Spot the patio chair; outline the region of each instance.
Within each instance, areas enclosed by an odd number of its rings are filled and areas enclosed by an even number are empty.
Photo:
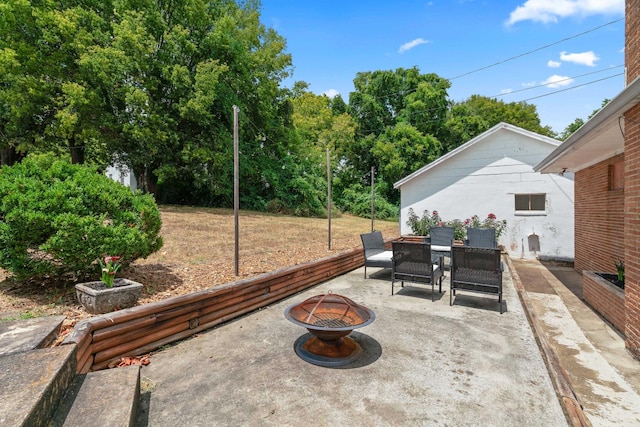
[[[444,271],[444,258],[441,254],[434,263],[432,260],[431,245],[420,242],[392,242],[393,261],[392,274],[392,296],[394,292],[394,284],[396,280],[400,280],[403,288],[405,281],[426,284],[431,284],[432,292],[432,302],[434,299],[434,285],[438,282],[440,294],[442,291],[442,283]]]
[[[453,305],[453,298],[456,294],[456,291],[465,291],[497,295],[501,314],[503,313],[502,300],[502,274],[501,253],[500,249],[483,248],[479,248],[467,246],[454,246],[452,249],[452,261],[450,283],[450,305]]]
[[[436,261],[438,256],[442,256],[451,257],[451,249],[454,239],[454,227],[444,226],[440,227],[430,227],[429,236],[424,239],[425,243],[431,244],[431,252],[434,257],[433,261]]]
[[[465,241],[465,246],[477,247],[482,248],[497,248],[496,233],[494,228],[469,228],[467,231],[467,238]]]
[[[386,250],[381,231],[373,231],[375,232],[360,234],[363,246],[364,258],[364,277],[366,280],[366,267],[373,267],[392,268],[392,251]]]

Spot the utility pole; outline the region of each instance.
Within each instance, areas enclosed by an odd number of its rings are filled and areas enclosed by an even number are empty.
[[[233,136],[234,146],[234,201],[234,229],[235,251],[234,255],[235,269],[235,275],[239,276],[239,200],[239,159],[238,124],[238,118],[239,108],[235,105],[233,106],[234,118],[234,132]]]

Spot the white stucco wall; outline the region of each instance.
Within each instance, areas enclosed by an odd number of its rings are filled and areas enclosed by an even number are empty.
[[[111,179],[124,185],[131,188],[132,192],[137,190],[137,181],[135,175],[125,166],[115,166],[111,165],[113,166],[108,166],[104,174]]]
[[[400,185],[401,195],[400,227],[402,234],[410,234],[411,230],[406,223],[410,207],[420,217],[425,210],[437,210],[443,220],[466,219],[475,214],[484,219],[491,212],[500,220],[507,219],[507,228],[499,240],[513,258],[531,258],[574,259],[574,203],[573,176],[568,173],[564,176],[536,173],[532,169],[555,148],[553,144],[502,128],[465,148],[440,163]],[[533,194],[546,193],[546,211],[542,214],[515,212],[515,194]],[[539,240],[539,251],[529,245],[530,236]]]

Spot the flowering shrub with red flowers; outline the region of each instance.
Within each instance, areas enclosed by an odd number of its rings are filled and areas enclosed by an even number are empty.
[[[428,236],[430,227],[443,226],[449,226],[454,228],[454,235],[456,240],[465,240],[468,228],[494,228],[496,233],[496,240],[503,234],[507,224],[506,220],[498,220],[495,214],[489,213],[485,219],[481,220],[479,216],[475,215],[463,221],[459,219],[455,219],[447,221],[443,221],[436,210],[430,212],[425,210],[422,217],[418,217],[411,207],[408,212],[408,217],[407,224],[411,227],[413,235]]]
[[[443,226],[444,224],[437,211],[428,212],[426,209],[423,213],[422,217],[418,217],[415,213],[412,208],[409,208],[408,215],[407,225],[411,226],[413,235],[424,236],[430,235],[429,234],[430,227]]]
[[[478,215],[474,215],[469,219],[465,220],[468,223],[467,228],[494,228],[496,232],[496,240],[501,236],[505,229],[507,224],[506,220],[498,220],[495,214],[489,213],[483,221],[479,219]]]
[[[114,282],[116,273],[119,269],[121,267],[120,258],[119,256],[105,256],[104,261],[99,260],[101,267],[101,281],[109,288],[113,287]]]

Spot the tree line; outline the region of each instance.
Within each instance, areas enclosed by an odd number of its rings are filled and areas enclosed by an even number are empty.
[[[449,80],[432,73],[423,73],[417,68],[359,72],[353,80],[355,89],[346,101],[339,95],[333,98],[309,92],[306,82],[296,82],[291,89],[281,85],[291,75],[293,62],[283,37],[260,22],[260,3],[256,0],[82,0],[35,1],[7,0],[0,2],[0,162],[10,166],[31,153],[50,153],[103,171],[109,165],[126,165],[134,172],[143,191],[153,194],[159,203],[230,207],[233,202],[233,105],[239,106],[241,208],[315,216],[326,215],[327,180],[326,151],[330,152],[334,206],[366,217],[369,213],[371,168],[374,172],[377,217],[395,217],[400,196],[393,183],[502,121],[548,136],[557,137],[550,127],[542,125],[534,105],[523,102],[508,103],[476,94],[459,103],[448,98]]]

